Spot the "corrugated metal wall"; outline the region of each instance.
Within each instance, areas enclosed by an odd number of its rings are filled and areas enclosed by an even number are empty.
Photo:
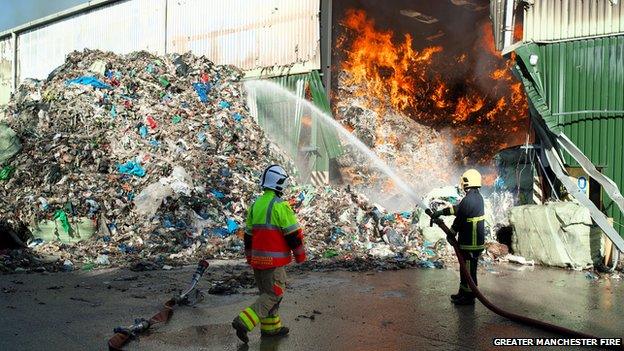
[[[180,0],[168,2],[167,49],[172,52],[186,52],[190,50],[199,55],[206,55],[218,64],[233,64],[245,70],[304,62],[312,62],[316,68],[320,67],[319,0],[296,1],[288,0],[261,0],[257,1],[241,0]]]
[[[493,26],[493,33],[495,42],[495,46],[497,50],[503,50],[503,41],[505,25],[504,21],[505,9],[505,4],[506,0],[490,0],[490,16]]]
[[[339,157],[343,152],[341,142],[336,131],[329,126],[307,108],[281,96],[269,94],[265,91],[252,89],[249,93],[249,101],[250,109],[265,132],[273,136],[276,143],[294,159],[298,164],[305,163],[307,164],[299,170],[320,171],[329,172],[329,159]],[[271,78],[271,80],[289,90],[298,97],[306,99],[309,92],[313,104],[317,106],[321,111],[331,115],[329,103],[318,72],[314,71],[307,74],[300,74]],[[318,152],[302,156],[301,148],[307,148]],[[308,182],[310,174],[300,174],[304,177],[300,181]]]
[[[624,1],[619,1],[614,5],[610,0],[535,0],[531,6],[525,3],[523,41],[547,41],[588,37],[618,33],[624,33]]]
[[[163,55],[165,51],[165,8],[166,0],[131,0],[117,3],[67,18],[18,35],[18,80],[22,82],[26,78],[44,79],[56,67],[64,63],[66,54],[74,50],[97,49],[119,53],[127,53],[138,50],[145,50]]]
[[[176,52],[181,53],[191,50],[198,55],[205,55],[218,64],[234,64],[246,70],[255,70],[252,75],[265,74],[276,66],[282,68],[281,74],[307,72],[320,68],[319,0],[293,1],[285,0],[128,0],[118,2],[74,15],[34,29],[19,33],[17,46],[18,56],[18,83],[27,78],[44,79],[55,68],[63,63],[67,54],[73,50],[97,49],[122,53],[144,50],[159,54]],[[0,85],[0,100],[10,93],[10,86]],[[7,70],[3,60],[0,69]]]
[[[537,68],[547,106],[541,113],[549,127],[555,131],[563,131],[597,167],[603,167],[602,172],[614,181],[620,189],[624,191],[624,35],[566,42],[535,46],[531,51],[539,56]],[[605,198],[606,213],[616,221],[615,229],[624,235],[624,217],[615,204]],[[565,161],[573,166],[578,165],[568,157]]]
[[[12,88],[12,78],[13,44],[12,39],[13,38],[9,37],[0,41],[0,105],[5,104],[8,102]]]

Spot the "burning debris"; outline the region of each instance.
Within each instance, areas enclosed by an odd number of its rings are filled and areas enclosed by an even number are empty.
[[[445,34],[444,32],[440,30],[436,34],[429,36],[428,35],[425,39],[428,41],[432,41],[436,40],[445,36]]]
[[[338,100],[336,106],[338,120],[349,129],[387,163],[400,173],[402,177],[417,191],[423,193],[428,191],[433,187],[445,185],[455,181],[457,174],[455,166],[451,161],[453,157],[453,147],[450,136],[420,124],[402,115],[396,114],[388,114],[380,115],[375,111],[365,107],[366,103],[360,96]],[[374,200],[391,209],[405,209],[405,203],[409,203],[391,181],[373,167],[365,160],[347,146],[345,155],[338,159],[342,175],[346,182]],[[353,85],[348,84],[349,76],[345,73],[338,86],[338,96],[348,96],[348,90],[353,89]],[[444,168],[445,174],[441,177],[438,170],[431,167],[432,163]]]
[[[479,26],[480,34],[474,43],[466,43],[464,52],[455,47],[421,45],[428,41],[427,37],[420,38],[411,33],[399,37],[394,31],[379,29],[375,22],[364,10],[348,9],[342,22],[344,32],[339,42],[343,51],[341,69],[348,74],[339,76],[338,87],[352,86],[348,94],[337,94],[335,100],[339,103],[344,99],[353,101],[355,97],[360,105],[378,113],[377,134],[384,123],[383,116],[390,114],[402,114],[425,126],[438,130],[448,130],[454,146],[453,162],[459,165],[472,164],[488,165],[497,151],[508,146],[525,142],[525,133],[521,127],[526,119],[528,105],[521,91],[521,84],[515,81],[506,63],[495,50],[490,26],[486,23]],[[473,3],[462,1],[453,4],[468,7]],[[439,30],[432,40],[443,36],[444,32]]]

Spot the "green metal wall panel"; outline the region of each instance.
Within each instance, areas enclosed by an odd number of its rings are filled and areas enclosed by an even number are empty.
[[[322,111],[331,116],[330,102],[326,94],[326,91],[322,84],[321,78],[318,71],[312,71],[309,75],[310,90],[314,104]],[[322,132],[323,143],[326,150],[326,153],[329,158],[335,158],[340,156],[343,152],[339,137],[338,136],[336,131],[329,125],[323,122],[319,121]],[[328,168],[324,168],[325,171]]]
[[[260,95],[256,97],[258,116],[258,122],[265,132],[269,133],[282,148],[295,160],[299,159],[301,147],[317,151],[307,155],[309,163],[308,170],[325,172],[329,171],[329,159],[340,156],[343,152],[340,139],[335,130],[314,115],[310,116],[310,111],[301,104],[275,96]],[[316,70],[306,74],[300,74],[270,78],[270,80],[286,88],[301,98],[311,98],[313,104],[321,110],[331,116],[330,106],[320,76]],[[311,128],[305,131],[301,124],[306,117],[311,117]]]
[[[601,167],[603,172],[617,184],[620,190],[624,189],[624,35],[547,44],[528,44],[516,51],[525,68],[523,73],[542,80],[543,95],[540,91],[537,81],[532,88],[526,91],[534,104],[539,96],[543,97],[543,103],[534,106],[551,130],[555,132],[564,132],[596,166]],[[607,214],[616,221],[615,228],[624,235],[624,217],[615,204],[603,195]],[[536,66],[530,65],[529,60],[530,55],[538,55],[538,62]],[[566,163],[574,166],[578,165],[566,154]]]
[[[298,144],[301,128],[302,110],[285,99],[281,99],[271,96],[262,95],[257,97],[258,118],[258,122],[265,132],[271,135],[275,142],[283,148],[291,157],[296,157],[298,150]],[[290,90],[299,96],[304,97],[305,81],[308,79],[306,74],[274,78],[272,80]],[[299,89],[296,88],[299,84]]]

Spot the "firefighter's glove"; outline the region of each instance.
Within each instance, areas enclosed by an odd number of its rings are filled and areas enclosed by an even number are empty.
[[[305,251],[303,247],[301,247],[296,250],[293,251],[296,263],[302,263],[306,261],[306,256]]]
[[[434,220],[439,218],[440,217],[444,214],[444,210],[438,210],[434,212],[433,211],[432,217]]]

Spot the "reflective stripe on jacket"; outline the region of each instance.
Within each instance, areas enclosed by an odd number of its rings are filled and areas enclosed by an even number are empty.
[[[246,254],[248,261],[254,269],[266,269],[278,267],[286,265],[292,261],[291,249],[285,236],[296,232],[300,234],[300,228],[295,215],[288,203],[277,196],[273,190],[267,190],[253,203],[248,212],[246,227],[246,236],[250,236],[251,242],[250,247],[246,247]]]
[[[472,188],[467,191],[466,195],[459,204],[448,209],[448,213],[445,209],[445,215],[457,215],[451,228],[458,233],[458,242],[461,249],[475,251],[484,249],[485,231],[484,200],[478,189]]]

